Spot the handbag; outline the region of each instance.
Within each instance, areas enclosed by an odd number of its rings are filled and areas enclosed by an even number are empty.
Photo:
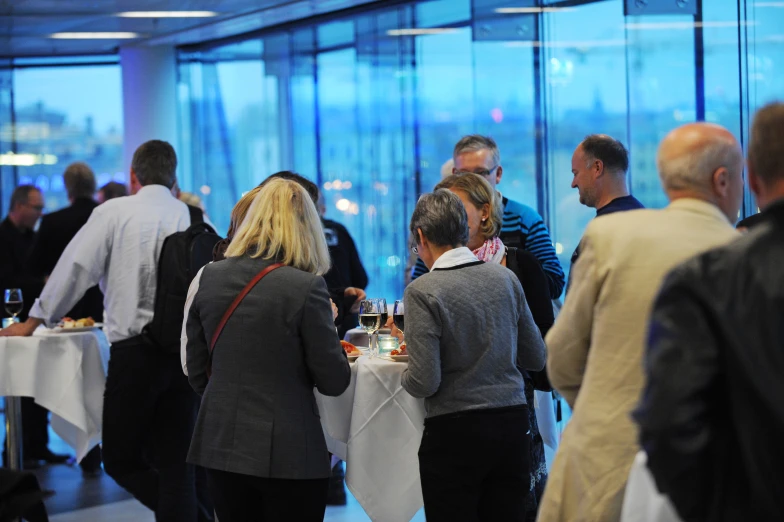
[[[280,263],[276,263],[265,268],[254,277],[235,298],[224,314],[213,335],[209,349],[209,355],[206,373],[208,380],[211,376],[211,365],[214,348],[226,324],[236,309],[249,292],[267,275],[278,268],[286,266]]]

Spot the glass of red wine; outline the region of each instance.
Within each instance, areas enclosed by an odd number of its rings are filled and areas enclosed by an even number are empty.
[[[403,300],[396,300],[394,304],[393,315],[393,320],[396,327],[399,330],[404,334],[404,304]]]
[[[4,303],[6,312],[12,316],[12,322],[18,322],[17,315],[21,313],[23,309],[23,299],[22,290],[17,288],[13,288],[9,289],[6,289],[4,295]]]

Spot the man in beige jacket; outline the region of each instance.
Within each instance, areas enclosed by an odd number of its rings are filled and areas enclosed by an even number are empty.
[[[589,225],[583,238],[581,255],[575,267],[572,287],[558,320],[547,336],[548,372],[552,384],[565,398],[575,412],[562,438],[540,508],[538,522],[611,522],[619,519],[628,474],[638,448],[637,429],[629,415],[639,399],[644,380],[641,362],[648,319],[655,296],[666,273],[675,265],[704,251],[731,241],[738,234],[734,229],[743,194],[743,157],[741,147],[731,133],[717,125],[694,122],[670,132],[661,143],[657,157],[657,165],[663,186],[671,202],[667,208],[659,210],[635,210],[597,218]]]

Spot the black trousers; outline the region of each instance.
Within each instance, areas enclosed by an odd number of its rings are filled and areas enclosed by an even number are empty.
[[[164,354],[138,336],[112,345],[104,398],[102,451],[105,471],[119,484],[155,513],[157,522],[192,522],[212,519],[212,507],[206,492],[197,496],[196,466],[185,463],[198,410],[199,398],[191,388],[182,370],[179,357],[172,354]]]
[[[309,522],[322,522],[325,514],[329,478],[296,480],[263,478],[211,469],[207,469],[207,475],[210,492],[214,500],[217,517],[220,522],[277,522],[286,521]]]
[[[521,522],[525,520],[525,501],[531,485],[527,407],[522,406],[507,408],[469,411],[426,419],[424,432],[419,452],[419,465],[426,518],[428,522],[500,522]]]

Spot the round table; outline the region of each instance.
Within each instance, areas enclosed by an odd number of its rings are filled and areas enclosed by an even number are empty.
[[[382,358],[362,356],[351,364],[352,375],[350,387],[340,397],[327,397],[315,392],[328,449],[346,463],[346,485],[371,519],[377,522],[409,522],[423,505],[419,471],[418,452],[424,427],[425,409],[423,400],[412,397],[401,386],[401,376],[407,365]]]
[[[32,397],[36,402],[51,412],[51,427],[75,451],[77,460],[81,460],[101,439],[103,396],[109,357],[109,344],[103,332],[98,329],[75,333],[59,333],[40,327],[31,337],[0,337],[0,396],[5,396],[7,437],[10,449],[9,458],[12,469],[21,469],[21,426],[19,411],[19,396]]]

